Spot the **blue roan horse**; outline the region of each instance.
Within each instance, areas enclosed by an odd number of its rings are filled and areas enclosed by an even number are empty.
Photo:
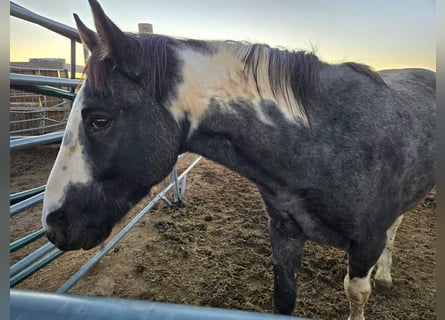
[[[90,0],[97,32],[91,31],[74,15],[83,44],[91,51],[86,78],[73,105],[60,151],[50,175],[44,200],[43,223],[50,241],[62,250],[89,249],[106,240],[117,221],[171,171],[179,154],[188,151],[200,154],[226,166],[251,180],[257,185],[268,210],[274,269],[274,301],[276,312],[290,315],[295,306],[297,277],[301,263],[304,243],[309,240],[343,249],[348,253],[349,265],[343,286],[350,303],[350,320],[363,319],[364,307],[371,290],[371,272],[376,265],[375,283],[386,286],[391,286],[390,266],[393,241],[404,212],[414,207],[435,185],[435,72],[419,69],[388,70],[377,73],[362,65],[354,63],[330,64],[319,61],[314,54],[281,50],[262,45],[228,41],[204,41],[177,39],[159,35],[137,35],[124,33],[108,18],[95,0]]]

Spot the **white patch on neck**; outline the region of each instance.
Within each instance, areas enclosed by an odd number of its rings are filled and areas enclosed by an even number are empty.
[[[290,95],[290,101],[282,94],[273,95],[268,75],[269,62],[269,51],[265,48],[263,54],[257,55],[259,65],[256,84],[252,74],[246,74],[242,59],[250,46],[239,43],[209,42],[216,49],[213,55],[188,48],[178,50],[178,56],[182,63],[182,81],[178,88],[178,97],[170,102],[170,111],[178,122],[187,115],[193,129],[198,125],[202,116],[207,109],[212,98],[225,105],[232,100],[242,98],[252,102],[252,107],[256,110],[259,120],[270,125],[274,122],[265,114],[259,104],[265,99],[275,102],[286,118],[293,121],[297,118],[306,122],[306,118],[294,98],[293,94]],[[289,83],[289,79],[284,79],[281,90]]]
[[[62,141],[60,149],[48,179],[43,202],[43,206],[42,221],[43,225],[47,230],[46,219],[47,215],[63,205],[65,188],[68,184],[81,183],[86,183],[92,180],[90,170],[87,165],[83,153],[83,147],[79,142],[79,126],[82,120],[81,112],[83,105],[83,84],[74,101],[71,111],[69,115],[65,134]]]

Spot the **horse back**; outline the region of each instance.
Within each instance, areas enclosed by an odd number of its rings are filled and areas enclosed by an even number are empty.
[[[404,113],[410,115],[409,127],[406,128],[406,134],[408,138],[408,152],[406,153],[407,163],[406,177],[403,185],[405,200],[403,211],[409,210],[430,191],[435,182],[435,169],[436,163],[435,156],[436,134],[436,76],[435,72],[429,70],[416,68],[403,69],[383,70],[378,72],[390,89],[393,97]]]
[[[336,217],[342,216],[347,220],[352,221],[351,225],[372,229],[371,225],[381,225],[384,229],[390,226],[397,216],[417,204],[431,189],[435,183],[435,125],[436,121],[435,90],[435,72],[418,69],[396,70],[387,70],[374,74],[368,70],[364,71],[347,65],[325,66],[321,71],[320,80],[320,93],[318,105],[309,110],[312,139],[308,139],[308,149],[316,147],[320,156],[311,158],[310,165],[320,170],[329,167],[329,173],[319,174],[313,171],[306,183],[315,185],[325,193],[332,195],[337,208],[343,207],[342,212],[332,213]],[[367,216],[366,221],[361,218]]]
[[[345,114],[361,113],[353,118],[358,124],[352,127],[356,130],[351,136],[359,150],[366,143],[375,145],[373,150],[380,150],[379,155],[373,159],[384,164],[375,166],[374,174],[377,174],[377,167],[387,169],[380,170],[381,182],[380,188],[384,185],[395,199],[394,203],[399,202],[399,213],[409,210],[419,202],[431,189],[435,183],[436,108],[435,96],[436,92],[436,74],[430,70],[414,68],[404,69],[392,69],[375,72],[365,68],[361,69],[355,63],[351,71],[343,65],[339,70],[339,75],[346,79],[341,96],[344,101],[352,101],[347,106],[343,104]],[[387,199],[390,203],[394,201]]]

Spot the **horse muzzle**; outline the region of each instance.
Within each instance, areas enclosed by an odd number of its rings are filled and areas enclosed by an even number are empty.
[[[61,250],[66,251],[83,249],[88,250],[94,248],[105,240],[111,232],[111,228],[107,228],[106,226],[98,227],[88,227],[84,225],[78,219],[72,219],[73,221],[67,220],[67,213],[61,210],[57,210],[47,215],[45,227],[48,240]]]

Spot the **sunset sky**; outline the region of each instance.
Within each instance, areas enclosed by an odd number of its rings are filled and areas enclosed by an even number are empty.
[[[178,0],[157,1],[153,0],[138,1],[134,0],[101,0],[101,4],[107,14],[122,30],[136,32],[138,23],[145,22],[153,24],[154,32],[179,37],[202,39],[222,39],[243,40],[298,50],[311,50],[312,45],[317,48],[316,54],[326,62],[335,63],[347,61],[354,61],[367,64],[377,70],[386,68],[421,67],[436,70],[436,22],[435,1],[431,0],[276,0],[224,0],[212,1],[196,0],[192,1]],[[10,17],[10,61],[26,61],[30,58],[65,58],[69,63],[70,49],[69,40],[39,26]],[[87,0],[66,1],[54,0],[13,0],[18,4],[32,11],[73,27],[76,26],[71,13],[76,12],[90,28],[95,29]],[[77,45],[77,64],[82,64],[82,46]]]

